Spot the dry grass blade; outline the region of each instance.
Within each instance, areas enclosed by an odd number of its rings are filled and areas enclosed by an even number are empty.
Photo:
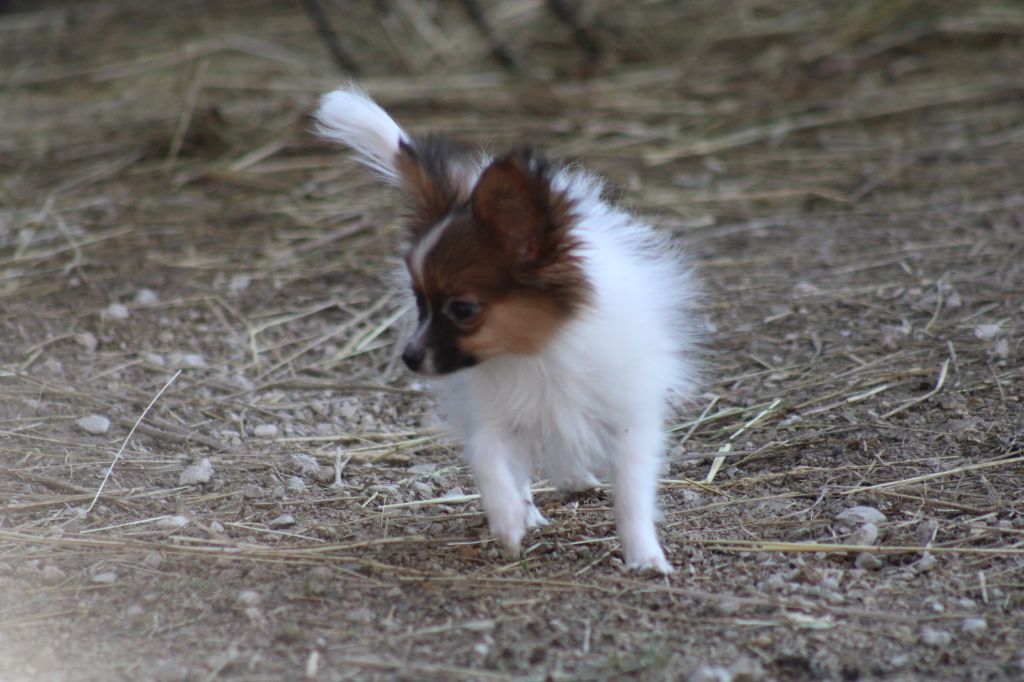
[[[124,450],[135,431],[153,406],[161,396],[177,378],[181,374],[182,370],[178,370],[163,386],[157,393],[140,415],[122,443],[110,465],[107,469],[93,498],[87,506],[82,512],[82,516],[89,514],[92,510],[100,497],[105,486]]]
[[[885,490],[943,478],[969,472],[1000,467],[1006,467],[1024,462],[1024,456],[1012,457],[1013,452],[995,461],[982,462],[963,466],[944,471],[922,475],[896,481],[891,481],[844,491],[842,494],[849,495],[875,490]]]

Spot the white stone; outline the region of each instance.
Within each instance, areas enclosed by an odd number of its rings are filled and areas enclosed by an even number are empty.
[[[90,352],[95,351],[98,345],[98,342],[95,336],[89,332],[79,332],[74,335],[75,342]]]
[[[928,646],[939,648],[947,646],[952,642],[952,634],[948,631],[929,627],[925,627],[921,633],[921,641]]]
[[[260,424],[255,427],[253,431],[254,436],[261,438],[274,438],[278,433],[278,427],[273,424]]]
[[[212,465],[208,457],[200,460],[200,461],[189,466],[182,471],[179,477],[179,485],[193,485],[204,484],[209,482],[214,472]]]
[[[106,571],[104,572],[98,573],[92,576],[92,582],[99,584],[114,584],[117,580],[117,574],[112,571]]]
[[[877,527],[872,523],[865,523],[847,538],[846,544],[858,546],[869,546],[874,545],[878,537],[879,531]]]
[[[196,354],[185,354],[180,357],[180,365],[185,368],[201,368],[207,366],[204,357],[200,354]]]
[[[77,420],[78,426],[87,432],[94,435],[101,435],[108,432],[110,425],[110,420],[100,415],[90,415]]]
[[[269,522],[268,527],[272,529],[277,529],[290,527],[295,525],[296,521],[293,515],[289,514],[282,514]]]
[[[882,566],[882,562],[873,554],[866,552],[862,552],[857,555],[854,563],[856,567],[865,570],[877,570]]]
[[[143,305],[151,305],[156,303],[159,299],[158,295],[152,289],[144,288],[137,291],[134,300],[136,304]]]
[[[45,565],[41,572],[41,579],[44,584],[52,586],[60,583],[66,578],[64,571],[52,564]]]
[[[188,516],[180,515],[176,515],[163,518],[156,522],[158,528],[166,530],[176,530],[185,527],[189,522]]]
[[[967,618],[961,622],[961,628],[964,633],[973,636],[977,636],[985,632],[988,628],[987,621],[983,618]]]
[[[165,358],[160,354],[153,352],[147,352],[142,354],[142,359],[146,362],[153,365],[163,367],[166,363]]]
[[[243,274],[239,274],[232,277],[229,283],[229,291],[236,292],[243,291],[249,287],[251,283],[251,278],[248,276]]]
[[[256,590],[241,590],[237,597],[237,601],[244,606],[257,606],[262,600],[261,596]]]
[[[112,303],[104,310],[104,316],[109,319],[120,320],[128,319],[130,315],[128,308],[122,304],[118,303]]]
[[[877,525],[884,523],[887,519],[885,515],[876,508],[868,506],[854,506],[839,513],[835,518],[836,522],[845,526],[855,526],[870,523]]]

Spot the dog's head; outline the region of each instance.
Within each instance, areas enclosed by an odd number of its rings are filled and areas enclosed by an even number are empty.
[[[405,257],[418,309],[418,324],[401,357],[410,369],[426,374],[447,374],[504,354],[533,354],[539,352],[586,302],[591,292],[580,261],[579,245],[570,232],[574,219],[572,203],[552,186],[551,172],[545,163],[526,150],[516,151],[491,161],[474,179],[442,140],[427,138],[401,144],[395,166],[410,209],[407,218],[410,247]]]

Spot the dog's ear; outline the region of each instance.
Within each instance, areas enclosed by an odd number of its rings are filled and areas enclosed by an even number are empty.
[[[528,269],[540,266],[557,259],[569,245],[567,241],[568,229],[571,219],[569,202],[562,193],[554,191],[543,163],[539,161],[532,162],[528,151],[515,151],[494,161],[481,174],[471,195],[471,205],[473,216],[478,225],[497,241],[502,250],[520,266]]]
[[[408,228],[412,237],[418,237],[449,213],[457,205],[467,199],[468,189],[464,172],[456,159],[458,153],[447,139],[437,136],[418,137],[411,143],[401,140],[395,163],[401,186],[405,194],[409,211]]]

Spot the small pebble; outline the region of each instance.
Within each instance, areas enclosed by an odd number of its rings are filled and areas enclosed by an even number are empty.
[[[205,358],[201,355],[192,353],[194,354],[185,354],[180,357],[180,365],[185,368],[201,368],[206,366]]]
[[[291,470],[299,474],[310,475],[316,472],[320,467],[319,462],[311,455],[303,453],[294,453],[289,459],[288,463]]]
[[[419,494],[423,498],[427,499],[432,497],[434,493],[432,486],[422,481],[414,481],[411,485],[412,490]]]
[[[95,435],[105,434],[109,430],[110,422],[108,418],[98,415],[92,415],[82,418],[77,421],[78,426],[88,433]]]
[[[921,633],[921,640],[925,645],[937,648],[948,646],[952,640],[952,636],[949,631],[928,627],[924,627]]]
[[[98,342],[95,336],[89,332],[79,332],[74,335],[74,339],[76,343],[91,352],[95,351],[98,345]]]
[[[991,339],[1000,333],[1002,325],[1001,323],[997,323],[993,324],[982,324],[975,327],[974,331],[975,337],[986,340]]]
[[[689,682],[732,682],[733,676],[730,670],[722,666],[702,665],[689,678]]]
[[[346,421],[354,420],[358,415],[360,410],[359,405],[355,400],[346,400],[339,405],[336,409],[339,416]]]
[[[165,517],[156,522],[157,527],[164,530],[176,530],[184,527],[189,524],[189,518],[183,515],[175,515],[173,516]]]
[[[102,584],[114,584],[117,580],[117,574],[112,571],[106,571],[93,575],[91,579],[93,583]]]
[[[296,521],[293,515],[289,514],[283,514],[273,519],[268,523],[268,527],[272,529],[277,529],[290,527],[295,525]]]
[[[873,554],[866,552],[862,552],[857,555],[854,563],[856,567],[865,570],[877,570],[882,567],[882,562]]]
[[[142,358],[145,362],[156,366],[163,367],[166,363],[165,358],[160,354],[153,352],[147,352],[142,354]]]
[[[41,578],[43,583],[50,586],[59,584],[64,580],[66,576],[63,570],[53,564],[49,564],[44,566],[41,572]]]
[[[303,479],[297,476],[290,476],[286,484],[286,490],[292,494],[304,494],[307,488]]]
[[[177,662],[169,661],[162,661],[148,668],[148,674],[144,674],[141,678],[155,682],[186,682],[190,679],[191,671],[186,665]]]
[[[839,513],[835,518],[836,522],[845,526],[855,526],[870,523],[877,525],[886,521],[887,519],[885,515],[877,509],[869,506],[856,506],[847,509]]]
[[[246,275],[239,274],[232,277],[229,283],[229,290],[233,292],[238,292],[247,289],[251,283],[251,278]]]
[[[983,633],[987,630],[987,621],[983,618],[967,618],[961,622],[961,628],[964,633],[973,636],[977,636]]]
[[[209,525],[210,530],[214,532],[220,534],[224,534],[225,528],[221,522],[214,520]]]
[[[41,368],[44,374],[54,377],[64,376],[64,368],[61,362],[57,359],[51,357],[42,363]]]
[[[720,613],[727,616],[734,615],[740,611],[740,603],[735,597],[723,597],[717,604],[717,608]]]
[[[209,459],[204,457],[200,461],[189,466],[183,470],[179,476],[179,486],[203,484],[209,482],[214,472],[212,465]]]
[[[278,427],[273,424],[260,424],[254,428],[253,433],[257,438],[274,438],[278,433]]]
[[[128,308],[122,304],[118,303],[112,303],[104,310],[104,317],[115,320],[127,320],[130,315]]]
[[[242,494],[245,499],[257,499],[262,498],[265,494],[264,490],[255,484],[247,484],[242,487]]]
[[[165,559],[161,553],[155,551],[149,553],[142,559],[142,564],[147,567],[153,569],[159,568],[164,563]]]
[[[237,599],[238,603],[244,606],[256,606],[261,602],[262,598],[260,594],[255,590],[247,589],[239,592]]]
[[[698,492],[684,488],[679,490],[677,494],[684,507],[693,507],[703,505],[703,496]]]
[[[915,569],[920,572],[927,572],[933,569],[937,563],[937,561],[933,555],[929,553],[924,553],[920,559],[913,564]]]
[[[869,546],[874,545],[878,537],[879,531],[877,527],[872,523],[865,523],[847,538],[846,544],[861,546]]]
[[[312,650],[309,655],[306,662],[304,672],[306,678],[311,680],[316,678],[318,673],[319,667],[320,655],[317,650]]]
[[[152,289],[144,288],[137,291],[134,300],[136,304],[143,305],[151,305],[156,303],[159,299],[158,295]]]

